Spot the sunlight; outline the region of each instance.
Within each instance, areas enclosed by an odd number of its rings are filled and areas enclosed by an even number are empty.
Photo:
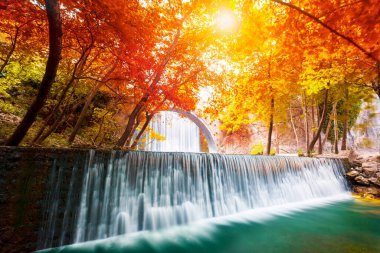
[[[222,9],[224,10],[220,10],[217,15],[215,21],[217,27],[222,31],[226,32],[230,32],[236,29],[237,27],[237,22],[234,14],[231,10],[227,9]]]

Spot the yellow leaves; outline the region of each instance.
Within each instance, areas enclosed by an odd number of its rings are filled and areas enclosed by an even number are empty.
[[[154,139],[159,141],[163,141],[166,140],[166,137],[162,135],[161,135],[153,130],[152,128],[148,128],[147,132],[149,137],[147,138],[150,140]]]
[[[344,74],[342,69],[338,66],[334,66],[327,68],[322,68],[318,69],[313,66],[307,66],[304,70],[300,75],[300,79],[299,82],[301,86],[305,89],[308,95],[316,94],[320,92],[321,90],[325,89],[329,89],[338,85],[342,84],[344,81]]]

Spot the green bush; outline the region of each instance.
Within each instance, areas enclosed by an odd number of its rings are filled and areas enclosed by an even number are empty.
[[[297,153],[299,157],[303,157],[304,156],[304,152],[302,148],[298,148],[297,151]]]
[[[262,142],[261,142],[258,144],[253,145],[253,146],[251,150],[251,154],[254,155],[263,155],[264,151],[264,146]]]

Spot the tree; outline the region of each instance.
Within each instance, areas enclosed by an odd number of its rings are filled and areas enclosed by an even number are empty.
[[[146,74],[143,79],[136,82],[139,88],[139,94],[128,118],[127,124],[123,133],[117,143],[117,147],[135,147],[134,134],[142,123],[141,129],[146,129],[145,125],[147,121],[151,120],[151,115],[160,110],[165,110],[165,108],[176,107],[187,110],[194,109],[198,87],[201,83],[197,77],[204,69],[201,59],[202,50],[204,47],[205,30],[200,27],[196,28],[196,24],[201,25],[199,12],[204,10],[202,3],[196,2],[193,3],[189,2],[175,1],[168,5],[159,4],[159,11],[160,15],[159,26],[154,37],[156,47],[149,54],[153,56],[153,62],[145,72]],[[144,117],[144,111],[148,116]],[[141,134],[137,134],[138,139]]]
[[[38,111],[42,108],[47,97],[56,75],[60,59],[61,52],[62,46],[62,33],[60,13],[58,0],[45,0],[45,6],[48,19],[49,27],[49,55],[46,66],[45,74],[41,82],[36,99],[34,101],[28,110],[26,114],[21,122],[12,135],[5,144],[11,146],[16,146],[20,143],[35,120],[37,116]]]

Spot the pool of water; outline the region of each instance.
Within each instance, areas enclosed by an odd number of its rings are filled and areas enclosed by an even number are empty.
[[[206,220],[189,225],[177,227],[155,232],[141,232],[133,234],[77,244],[41,251],[45,253],[60,252],[96,252],[161,253],[209,253],[218,252],[222,253],[281,252],[309,252],[340,253],[344,252],[357,253],[380,252],[380,205],[351,199],[332,203],[325,203],[319,207],[311,205],[307,208],[300,209],[296,206],[285,208],[279,207],[266,210],[258,210],[228,217]]]

